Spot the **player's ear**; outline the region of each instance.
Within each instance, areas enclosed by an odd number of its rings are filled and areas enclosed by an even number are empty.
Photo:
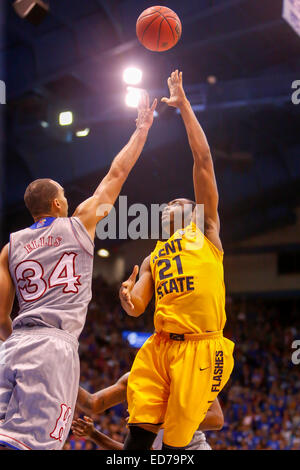
[[[52,201],[52,209],[56,210],[60,210],[61,209],[61,205],[60,201],[56,198]]]

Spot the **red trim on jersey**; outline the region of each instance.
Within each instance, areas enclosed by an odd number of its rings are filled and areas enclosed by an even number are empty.
[[[47,289],[47,283],[44,279],[43,277],[44,273],[44,269],[42,265],[38,261],[30,259],[31,260],[25,260],[19,263],[18,264],[15,269],[15,277],[18,289],[23,301],[28,303],[36,301],[40,299],[45,293]],[[28,300],[25,299],[22,293],[25,289],[28,294],[34,294],[38,289],[38,285],[33,283],[36,287],[36,291],[34,292],[28,292],[27,287],[30,287],[30,277],[29,275],[27,279],[29,282],[28,286],[21,288],[18,284],[20,280],[27,281],[24,277],[24,272],[32,270],[35,275],[35,271],[34,268],[26,268],[23,272],[22,270],[22,275],[23,277],[18,279],[16,275],[16,272],[19,266],[24,263],[29,263],[27,262],[32,262],[36,263],[41,267],[42,273],[40,277],[38,279],[42,281],[43,281],[45,287],[42,293],[42,294],[35,298]]]
[[[0,433],[0,436],[2,436],[10,439],[25,447],[29,450],[34,450],[32,449],[20,441],[8,435],[7,435]],[[6,444],[9,445],[9,443]]]
[[[65,294],[72,293],[78,293],[79,291],[78,286],[82,285],[79,280],[81,276],[82,275],[76,275],[75,268],[75,260],[78,255],[78,253],[72,252],[64,252],[57,263],[56,264],[50,275],[48,279],[48,283],[49,289],[60,286],[64,286],[63,291],[61,291]],[[78,278],[74,281],[74,288],[77,290],[72,290],[66,291],[65,289],[68,287],[69,283],[68,281],[61,283],[51,285],[51,278],[57,267],[65,255],[74,255],[73,260],[73,272],[74,278]],[[66,271],[66,266],[61,272],[58,278],[63,278],[62,274],[65,269]]]

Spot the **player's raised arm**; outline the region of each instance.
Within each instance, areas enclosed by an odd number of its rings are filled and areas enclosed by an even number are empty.
[[[8,251],[9,245],[6,245],[0,254],[0,340],[4,341],[9,337],[12,332],[12,322],[10,317],[13,305],[15,293],[15,289],[10,275],[8,261]]]
[[[136,265],[131,275],[127,281],[123,282],[119,292],[122,307],[128,315],[137,317],[143,314],[153,295],[154,291],[154,284],[150,266],[150,254],[143,262],[141,266],[139,279],[136,283],[136,279],[139,269]]]
[[[92,239],[94,239],[96,225],[101,219],[107,215],[115,202],[129,174],[139,157],[147,140],[148,132],[152,125],[153,121],[153,116],[157,103],[156,98],[150,108],[148,92],[143,92],[138,108],[138,117],[136,121],[136,129],[129,141],[126,145],[115,158],[112,163],[109,171],[97,188],[92,197],[91,197],[78,206],[73,216],[79,217],[87,229]]]
[[[113,385],[93,394],[91,394],[85,390],[81,387],[79,387],[78,395],[77,400],[77,406],[83,411],[88,414],[101,414],[106,410],[123,402],[126,401],[127,384],[129,373],[126,373]]]
[[[196,204],[204,204],[204,216],[205,234],[220,250],[222,249],[221,242],[219,238],[219,230],[218,201],[219,199],[213,163],[209,145],[204,132],[184,92],[182,80],[182,73],[175,70],[168,79],[168,84],[170,92],[170,98],[162,98],[162,101],[171,106],[179,108],[182,116],[187,133],[190,146],[194,157],[193,178]]]

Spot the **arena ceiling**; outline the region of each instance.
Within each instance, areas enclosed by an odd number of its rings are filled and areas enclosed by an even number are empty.
[[[4,25],[6,30],[0,45],[1,60],[5,62],[7,92],[6,121],[6,159],[4,195],[5,201],[4,216],[6,233],[20,228],[30,220],[24,209],[22,199],[25,187],[32,180],[39,177],[52,177],[66,186],[72,209],[95,188],[115,155],[126,142],[134,128],[135,112],[124,105],[125,86],[122,80],[122,70],[133,63],[144,71],[143,87],[148,89],[152,98],[167,94],[166,80],[170,72],[177,67],[183,70],[186,90],[206,132],[213,152],[220,195],[220,210],[225,244],[295,221],[294,208],[299,205],[300,153],[299,124],[299,108],[291,103],[291,83],[300,77],[300,38],[282,18],[282,0],[171,0],[161,3],[175,10],[183,23],[183,36],[176,48],[164,53],[149,52],[140,45],[135,36],[135,23],[139,14],[154,2],[138,0],[49,0],[50,13],[39,26],[35,26],[17,16],[12,7],[12,1],[2,0],[6,11]],[[123,190],[131,202],[164,202],[179,196],[192,197],[192,158],[179,114],[161,104],[144,152]],[[74,130],[88,126],[92,130],[87,138],[79,139],[57,124],[58,113],[68,108],[74,112]],[[211,86],[207,80],[210,75],[216,77],[217,83]],[[47,122],[49,127],[42,127],[41,122]]]

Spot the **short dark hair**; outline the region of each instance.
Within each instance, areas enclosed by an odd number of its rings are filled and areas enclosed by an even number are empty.
[[[51,211],[51,205],[53,200],[57,197],[59,189],[57,185],[50,179],[38,179],[29,184],[29,185],[26,189],[24,196],[24,201],[27,208],[33,217],[46,214]]]

